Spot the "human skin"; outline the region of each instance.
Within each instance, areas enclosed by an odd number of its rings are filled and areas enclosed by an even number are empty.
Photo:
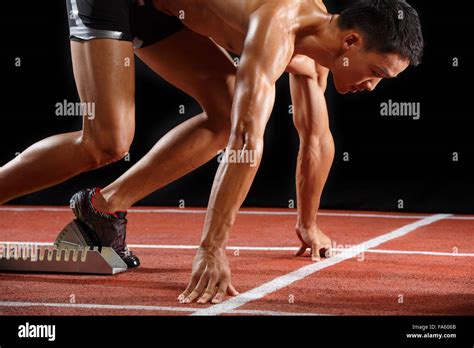
[[[242,56],[238,70],[218,76],[205,64],[178,77],[175,72],[186,67],[184,58],[175,66],[164,61],[178,59],[179,48],[190,43],[189,37],[175,38],[180,34],[136,53],[157,72],[192,96],[202,96],[198,100],[206,112],[179,126],[166,135],[145,158],[117,181],[103,190],[95,203],[101,208],[109,211],[124,210],[141,198],[192,170],[216,155],[216,149],[242,150],[255,151],[259,165],[263,149],[263,134],[274,103],[275,83],[284,71],[291,72],[291,89],[295,110],[295,122],[301,141],[297,170],[298,213],[297,234],[302,242],[300,253],[312,247],[312,259],[318,261],[320,249],[328,248],[331,240],[317,228],[316,218],[321,193],[328,175],[334,153],[334,146],[329,129],[324,94],[329,68],[333,73],[336,89],[342,93],[359,90],[373,90],[383,76],[400,74],[409,64],[393,54],[382,55],[364,50],[363,38],[358,32],[338,30],[337,15],[328,14],[322,2],[285,0],[277,1],[201,0],[189,1],[171,0],[155,0],[155,7],[174,16],[184,16],[183,21],[191,31],[205,38],[209,37],[219,45]],[[191,281],[180,299],[188,303],[198,298],[200,303],[222,301],[226,292],[235,295],[230,280],[230,271],[224,248],[238,210],[247,194],[258,168],[240,163],[221,163],[212,190],[200,248],[194,263]],[[180,44],[176,50],[157,50],[173,40]],[[196,75],[202,78],[179,83],[189,75]],[[221,55],[209,55],[210,64]],[[213,88],[207,88],[209,80],[214,80]],[[222,91],[226,100],[221,102]],[[346,67],[345,58],[351,63]],[[210,76],[208,81],[202,76]]]
[[[410,63],[394,54],[382,55],[365,51],[363,44],[363,37],[357,32],[339,30],[336,16],[328,14],[323,4],[319,1],[267,0],[240,1],[204,0],[188,1],[172,0],[155,0],[155,6],[168,13],[182,18],[183,22],[193,31],[212,38],[221,46],[242,56],[236,77],[235,91],[231,115],[232,127],[227,149],[233,151],[254,151],[257,155],[257,166],[250,166],[240,163],[222,162],[215,177],[208,208],[200,248],[194,262],[191,280],[187,288],[178,298],[187,304],[197,299],[199,303],[221,303],[230,282],[230,272],[225,255],[225,247],[239,208],[243,202],[256,175],[263,151],[263,136],[274,102],[276,80],[286,71],[291,71],[292,63],[303,56],[313,59],[319,66],[333,71],[336,89],[341,93],[352,91],[373,90],[383,77],[395,76],[407,68]],[[298,167],[298,200],[305,208],[299,212],[297,232],[302,242],[300,253],[307,247],[312,247],[312,259],[318,261],[319,251],[331,241],[321,233],[316,224],[316,215],[309,210],[318,206],[319,198],[333,154],[333,146],[326,130],[318,130],[324,134],[324,142],[307,140],[301,146],[307,149],[306,154],[301,154]],[[318,148],[319,153],[324,153],[322,161],[314,160],[320,167],[314,171],[315,166],[305,162],[305,155],[309,158],[318,157],[309,155],[311,148]],[[298,99],[298,92],[304,89],[304,82],[293,89],[293,95]],[[310,195],[305,195],[305,186],[313,190]],[[317,96],[310,96],[306,101],[316,98],[313,103],[317,104]],[[293,84],[298,85],[297,79],[292,78]],[[303,173],[314,180],[303,178]]]

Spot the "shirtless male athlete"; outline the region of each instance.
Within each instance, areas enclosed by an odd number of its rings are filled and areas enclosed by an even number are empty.
[[[137,201],[213,158],[220,149],[254,151],[257,155],[257,166],[226,161],[220,164],[212,190],[201,243],[194,262],[191,280],[179,298],[181,302],[220,303],[227,293],[233,296],[237,293],[231,284],[231,275],[225,251],[226,242],[240,206],[245,198],[258,169],[263,150],[263,134],[275,100],[275,83],[285,71],[290,72],[291,92],[294,105],[294,121],[301,140],[297,169],[298,218],[296,232],[303,245],[297,255],[311,247],[312,260],[319,260],[320,250],[330,248],[330,239],[318,229],[316,219],[320,198],[334,155],[334,144],[330,131],[324,95],[329,69],[339,93],[373,90],[382,79],[395,77],[411,65],[419,64],[423,49],[421,27],[416,11],[403,0],[362,0],[339,15],[328,14],[321,0],[153,0],[154,6],[161,12],[181,19],[186,28],[150,45],[137,49],[136,54],[164,78],[196,98],[206,112],[177,127],[160,140],[144,158],[116,181],[101,191],[97,189],[81,191],[72,198],[75,214],[102,235],[112,232],[124,236],[126,219],[116,214],[102,213],[124,211]],[[117,86],[131,81],[116,80],[109,70],[105,75],[92,69],[90,79],[101,77],[114,81]],[[237,69],[221,47],[242,56]],[[146,32],[163,32],[163,25],[154,27],[143,22]],[[6,196],[0,188],[0,202],[19,195],[19,190]],[[95,40],[88,36],[80,45],[93,45]],[[111,50],[98,53],[102,58],[115,52]],[[2,167],[0,185],[5,186],[5,175]],[[146,41],[137,36],[134,41],[139,44]],[[115,98],[120,105],[129,99]],[[123,247],[126,243],[123,237],[119,244]],[[124,38],[111,37],[117,41]]]

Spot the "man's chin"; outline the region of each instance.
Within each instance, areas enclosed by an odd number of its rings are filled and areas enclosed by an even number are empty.
[[[336,91],[340,94],[344,95],[350,92],[350,89],[348,88],[343,88],[339,87],[336,85],[335,84]]]

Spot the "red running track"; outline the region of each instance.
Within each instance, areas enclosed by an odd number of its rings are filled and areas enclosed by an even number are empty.
[[[335,263],[330,259],[323,260],[318,267],[307,258],[296,258],[291,255],[299,245],[294,230],[296,219],[295,210],[269,209],[242,209],[230,239],[228,253],[232,270],[233,283],[242,294],[237,298],[228,299],[223,305],[182,305],[175,298],[186,287],[196,246],[199,242],[205,211],[201,209],[148,208],[131,210],[129,216],[128,243],[141,258],[142,266],[137,269],[113,276],[98,276],[0,273],[0,315],[186,315],[193,314],[250,315],[474,315],[473,264],[474,258],[474,216],[439,216],[432,221],[433,214],[415,214],[333,211],[321,211],[319,225],[332,239],[344,257]],[[73,217],[68,208],[46,207],[16,207],[0,206],[0,241],[37,242],[52,242],[58,233]],[[382,243],[367,250],[360,249],[369,242],[381,236],[385,238]],[[351,247],[358,251],[351,255],[341,249]],[[425,222],[425,226],[407,228],[418,222]],[[402,235],[393,235],[394,231],[403,231]]]

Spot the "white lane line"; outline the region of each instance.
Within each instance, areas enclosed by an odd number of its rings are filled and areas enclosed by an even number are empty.
[[[474,257],[474,253],[444,252],[421,251],[403,250],[379,249],[370,249],[365,251],[367,253],[395,254],[412,255],[450,256],[455,257]],[[173,250],[196,250],[200,247],[197,245],[165,245],[143,244],[129,244],[128,247],[135,249],[150,249]],[[299,250],[299,247],[287,247],[245,246],[228,246],[226,250],[239,251],[284,251],[290,252]],[[0,241],[0,245],[23,245],[46,246],[53,246],[53,243],[39,242]],[[345,252],[349,248],[333,248],[334,251]]]
[[[474,253],[444,252],[419,251],[403,250],[378,249],[369,249],[364,252],[371,253],[396,254],[417,255],[447,256],[474,257]],[[299,247],[272,247],[234,246],[228,246],[226,250],[239,251],[286,251],[290,252],[299,250]],[[200,247],[197,245],[153,245],[129,244],[129,248],[142,249],[161,249],[178,250],[182,249],[187,250],[196,250]],[[344,252],[349,248],[333,248],[334,251]]]
[[[372,239],[350,248],[346,249],[344,253],[322,261],[308,265],[287,274],[274,279],[256,288],[250,290],[223,302],[205,309],[200,309],[190,315],[216,315],[223,314],[242,306],[249,302],[265,297],[267,295],[286,287],[319,271],[352,258],[368,250],[376,247],[391,240],[404,236],[421,227],[428,225],[446,218],[451,215],[445,214],[437,214],[398,228],[391,232]]]
[[[160,306],[138,305],[120,305],[98,304],[79,304],[57,303],[42,303],[26,302],[4,301],[0,301],[0,307],[12,307],[16,308],[23,307],[48,307],[74,309],[95,309],[99,310],[103,309],[118,310],[156,311],[181,312],[191,313],[196,311],[200,308],[186,307],[174,307]],[[229,312],[229,314],[254,315],[269,316],[329,316],[326,314],[314,313],[270,311],[268,310],[234,310]]]
[[[279,311],[261,310],[233,310],[228,312],[230,314],[256,315],[267,316],[334,316],[331,314],[312,313],[294,312],[283,312]]]
[[[398,254],[415,255],[449,256],[453,256],[474,257],[474,253],[437,252],[425,251],[397,250],[385,249],[369,249],[364,252],[371,253]],[[269,247],[263,246],[259,247],[251,246],[228,246],[226,250],[239,251],[286,251],[290,252],[299,250],[299,247]],[[196,250],[200,247],[197,245],[159,245],[133,244],[129,244],[129,248],[144,249],[162,249],[177,250],[181,249],[188,250]],[[348,248],[333,248],[334,251],[345,252]]]
[[[124,310],[154,311],[164,311],[187,312],[193,312],[197,310],[195,308],[187,307],[175,307],[155,306],[133,305],[120,305],[98,304],[78,304],[56,303],[44,303],[22,302],[0,301],[0,307],[53,307],[57,308],[84,309],[101,309]]]
[[[432,215],[399,215],[381,214],[359,213],[341,213],[321,212],[317,215],[324,216],[355,217],[368,218],[406,219],[423,219]],[[163,214],[167,213],[186,214],[206,214],[206,209],[163,209],[157,208],[155,209],[129,209],[128,212],[133,213],[142,213]],[[64,207],[0,207],[0,211],[10,212],[71,212],[70,208]],[[294,211],[281,212],[251,210],[239,211],[239,214],[244,215],[255,215],[296,216],[298,212]],[[447,220],[474,220],[474,216],[449,216]]]
[[[398,215],[380,214],[358,213],[340,213],[320,212],[319,215],[324,216],[354,217],[371,218],[405,219],[422,219],[431,215]],[[207,214],[205,209],[200,210],[192,209],[129,209],[128,213],[145,213],[162,214],[166,213],[185,214]],[[60,207],[56,208],[52,207],[0,207],[0,212],[4,211],[19,212],[72,212],[68,207]],[[239,212],[240,215],[245,215],[294,216],[298,215],[296,211],[290,211],[284,212],[272,211],[244,210]]]
[[[225,249],[236,251],[234,250],[243,251],[295,251],[300,248],[294,247],[278,247],[256,246],[229,246]],[[148,249],[190,249],[195,250],[200,247],[197,245],[142,245],[138,244],[136,245],[130,244],[128,247],[133,248],[141,249],[139,248]]]
[[[71,210],[67,208],[63,208],[43,207],[0,207],[0,212],[33,212],[70,212]]]

